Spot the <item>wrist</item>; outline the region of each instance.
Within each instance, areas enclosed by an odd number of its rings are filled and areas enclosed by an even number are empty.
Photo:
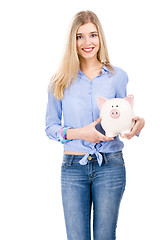
[[[70,128],[72,129],[68,129],[66,133],[66,137],[68,140],[77,139],[81,139],[81,128],[74,128],[76,129]]]
[[[64,144],[68,142],[72,140],[67,139],[66,134],[68,129],[70,129],[70,127],[62,127],[60,130],[59,135],[60,141],[63,145]]]

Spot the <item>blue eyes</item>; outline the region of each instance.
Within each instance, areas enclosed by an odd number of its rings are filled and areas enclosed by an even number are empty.
[[[98,35],[96,34],[92,34],[91,37],[96,37]]]
[[[81,36],[77,36],[77,39],[81,39],[83,37]]]
[[[80,35],[76,37],[77,40],[80,39],[84,38],[82,37],[84,36]],[[89,37],[93,38],[99,35],[96,34],[93,34]]]

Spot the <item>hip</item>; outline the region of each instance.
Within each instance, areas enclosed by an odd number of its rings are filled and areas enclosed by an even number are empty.
[[[125,185],[126,173],[125,168],[125,164],[122,151],[117,151],[119,152],[109,153],[101,153],[103,158],[103,161],[101,166],[99,166],[96,155],[95,154],[91,155],[89,155],[88,161],[86,165],[81,165],[79,162],[84,155],[78,155],[64,154],[63,159],[63,161],[61,167],[61,182],[63,187],[68,188],[69,186],[73,187],[74,185],[76,186],[80,186],[89,185],[93,182],[98,185],[104,183],[106,187],[108,185],[108,189],[113,188],[120,188]]]
[[[87,166],[95,165],[93,166],[99,168],[100,168],[105,165],[107,167],[109,167],[111,165],[121,166],[125,166],[125,164],[122,151],[117,151],[119,152],[105,153],[100,153],[102,156],[102,166],[99,166],[98,162],[97,157],[95,154],[91,154],[88,156],[88,160],[86,165],[82,165],[79,163],[82,158],[84,157],[85,153],[71,154],[72,153],[67,154],[64,152],[62,163],[62,168],[65,168],[69,166],[69,167],[74,166],[74,168],[84,169],[85,167],[88,168]]]
[[[85,152],[76,152],[72,151],[64,150],[64,154],[75,155],[85,155],[87,153]]]

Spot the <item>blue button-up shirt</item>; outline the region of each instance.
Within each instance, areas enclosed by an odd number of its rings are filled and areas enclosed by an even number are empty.
[[[100,112],[99,108],[97,104],[97,97],[100,96],[110,99],[113,98],[122,98],[126,97],[126,86],[128,82],[128,77],[125,71],[117,67],[114,67],[115,72],[112,75],[109,71],[105,65],[104,65],[101,71],[101,75],[97,76],[91,81],[80,69],[75,83],[70,84],[70,89],[66,88],[64,92],[64,98],[61,100],[57,100],[52,94],[48,92],[48,100],[46,116],[46,133],[49,138],[60,142],[60,137],[59,132],[62,127],[81,128],[91,123],[100,117]],[[121,151],[124,145],[122,141],[121,142],[118,136],[111,141],[102,141],[99,143],[93,143],[80,139],[74,139],[64,144],[64,150],[67,150],[77,152],[86,152],[86,155],[81,159],[80,164],[87,164],[89,154],[96,154],[100,166],[102,163],[102,156],[99,152],[105,153],[109,153],[114,152]],[[100,123],[98,123],[95,128],[103,134],[106,134],[102,128]]]

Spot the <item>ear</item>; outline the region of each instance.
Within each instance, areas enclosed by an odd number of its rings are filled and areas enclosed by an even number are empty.
[[[98,104],[100,111],[103,105],[108,99],[107,99],[103,97],[98,97],[97,100],[97,101]]]
[[[123,99],[127,100],[125,101],[128,101],[132,108],[133,108],[134,104],[134,96],[133,95],[129,95]]]

